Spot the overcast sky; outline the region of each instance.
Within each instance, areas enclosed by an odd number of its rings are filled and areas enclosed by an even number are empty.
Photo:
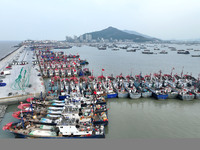
[[[0,0],[0,40],[27,40],[25,39],[42,40],[46,39],[55,40],[64,40],[66,35],[70,36],[83,34],[87,32],[96,31],[112,26],[122,30],[126,29],[135,31],[158,38],[164,39],[200,39],[200,0]]]

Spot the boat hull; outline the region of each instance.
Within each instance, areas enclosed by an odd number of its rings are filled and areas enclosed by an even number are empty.
[[[168,93],[168,98],[171,99],[176,99],[178,95],[178,93]]]
[[[200,99],[200,93],[195,93],[195,99]]]
[[[195,96],[194,94],[190,95],[188,94],[184,95],[180,95],[179,93],[178,98],[181,100],[186,100],[187,101],[194,100]]]
[[[10,132],[14,134],[16,138],[32,138],[47,139],[74,139],[78,138],[76,139],[85,138],[105,138],[105,137],[104,133],[103,135],[98,135],[84,136],[69,136],[65,137],[55,136],[34,136],[22,134],[10,131]]]
[[[112,94],[107,94],[107,98],[116,98],[118,96],[117,93],[110,93]]]
[[[127,98],[129,94],[128,92],[123,93],[119,92],[118,93],[118,98]]]
[[[132,99],[139,99],[141,97],[141,93],[129,93],[129,97]]]
[[[150,97],[152,96],[152,92],[142,92],[141,95],[141,97],[145,98]]]
[[[107,126],[108,125],[108,121],[93,121],[93,124],[96,125],[102,125]]]

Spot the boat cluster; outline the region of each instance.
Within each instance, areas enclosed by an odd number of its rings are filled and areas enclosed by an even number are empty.
[[[176,74],[175,75],[169,74],[154,73],[153,75],[148,75],[142,76],[141,74],[133,76],[129,75],[125,77],[121,74],[115,78],[112,76],[106,76],[106,77],[102,75],[97,77],[91,76],[84,76],[77,78],[78,77],[64,78],[52,78],[49,84],[48,88],[48,94],[52,96],[59,95],[64,95],[73,93],[76,94],[77,92],[84,95],[93,94],[91,93],[96,92],[96,94],[105,98],[116,98],[114,97],[122,98],[126,98],[128,97],[132,99],[137,99],[142,97],[145,98],[149,97],[153,97],[157,99],[178,98],[182,100],[187,100],[200,99],[200,86],[199,81],[190,75],[182,75],[182,77]]]
[[[200,93],[199,80],[197,80],[193,77],[190,75],[185,75],[181,76],[177,75],[167,74],[162,75],[161,72],[159,73],[155,73],[152,75],[148,75],[142,76],[141,74],[134,77],[132,76],[126,76],[126,78],[121,75],[116,78],[118,80],[115,80],[113,86],[114,90],[118,95],[118,97],[128,97],[128,96],[133,99],[137,99],[141,97],[153,97],[157,99],[161,99],[174,98],[172,99],[178,98],[182,100],[193,100],[194,98],[199,99],[200,99]]]
[[[104,126],[108,125],[107,109],[106,100],[102,97],[95,94],[83,95],[77,92],[70,92],[72,93],[63,96],[59,96],[57,99],[51,97],[47,97],[43,98],[41,93],[41,98],[34,98],[32,97],[25,100],[29,103],[21,103],[18,107],[21,111],[14,112],[12,116],[20,120],[14,123],[13,122],[9,123],[3,127],[3,130],[8,130],[13,133],[18,137],[25,138],[83,138],[104,138],[105,136]]]
[[[200,57],[200,55],[199,54],[195,54],[196,51],[200,51],[199,49],[188,48],[186,49],[178,49],[175,47],[170,46],[166,45],[162,45],[154,44],[156,45],[150,44],[133,44],[129,43],[125,44],[126,43],[116,44],[111,43],[109,44],[103,44],[95,43],[97,44],[92,43],[94,44],[88,44],[88,46],[95,47],[96,47],[100,50],[107,50],[107,48],[109,48],[113,51],[119,51],[120,49],[125,50],[127,51],[125,52],[134,52],[141,51],[142,54],[167,54],[171,51],[177,51],[177,54],[186,54],[186,55],[191,53],[191,51],[194,51],[192,55],[190,56],[195,57]]]
[[[63,77],[78,76],[87,75],[91,75],[91,73],[88,68],[86,68],[82,69],[82,66],[87,64],[89,63],[85,60],[82,60],[80,59],[78,54],[76,55],[65,55],[64,52],[55,52],[47,50],[37,50],[36,53],[38,59],[42,74],[43,77],[52,77],[56,76]]]
[[[46,87],[47,91],[46,97],[42,96],[42,92],[40,98],[31,97],[26,100],[29,103],[22,103],[17,107],[22,110],[13,113],[13,117],[14,117],[20,120],[18,122],[14,122],[9,123],[3,127],[3,130],[8,130],[13,133],[18,137],[27,138],[105,138],[105,133],[104,126],[108,125],[107,108],[106,101],[104,97],[97,95],[95,91],[92,91],[90,86],[88,86],[85,74],[75,74],[75,71],[70,75],[61,76],[63,74],[56,74],[56,72],[53,74],[50,80],[49,86]],[[74,70],[82,70],[81,62],[78,55],[64,55],[63,52],[59,52],[55,53],[48,50],[44,51],[38,50],[37,49],[36,54],[41,70],[44,75],[45,68],[49,70],[54,69],[54,71],[65,68]],[[89,72],[89,69],[82,69],[86,72]]]

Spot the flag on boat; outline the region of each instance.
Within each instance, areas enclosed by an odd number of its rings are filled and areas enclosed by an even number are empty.
[[[104,69],[101,70],[104,71]]]
[[[13,122],[11,122],[7,124],[2,128],[3,131],[4,129],[4,131],[9,129],[12,125]]]

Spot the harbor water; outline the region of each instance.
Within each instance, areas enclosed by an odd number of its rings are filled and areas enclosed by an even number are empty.
[[[129,99],[116,99],[109,99],[107,104],[109,109],[108,112],[109,123],[106,129],[106,139],[119,139],[142,138],[200,138],[200,100],[188,101],[182,101],[177,99],[157,100],[152,98],[135,100]],[[192,73],[193,76],[197,78],[200,72],[199,67],[200,61],[200,57],[191,57],[191,54],[199,54],[199,51],[191,51],[189,55],[181,55],[174,51],[170,51],[167,47],[161,48],[161,45],[157,45],[162,49],[168,51],[168,54],[160,54],[146,55],[142,54],[142,49],[135,52],[126,52],[126,50],[121,49],[118,51],[114,51],[110,49],[104,50],[98,50],[97,48],[85,46],[79,47],[74,46],[72,49],[62,50],[67,54],[80,54],[81,59],[86,59],[89,63],[88,68],[93,71],[93,75],[97,76],[101,74],[103,69],[106,70],[102,73],[106,76],[112,74],[115,76],[121,73],[125,76],[131,73],[134,75],[141,73],[144,75],[152,73],[158,73],[161,69],[163,73],[171,73],[171,69],[174,67],[175,69],[173,73],[181,74],[182,70],[184,74],[188,73],[188,74]],[[7,109],[5,116],[0,124],[0,138],[14,138],[14,136],[7,131],[1,131],[2,127],[9,122],[16,121],[11,115],[13,111],[17,110],[17,105],[10,105]],[[186,49],[191,48],[196,49],[200,49],[200,45],[169,45],[175,47],[178,49]],[[152,47],[148,48],[152,50]],[[54,51],[60,51],[59,49]]]
[[[20,43],[19,41],[0,41],[0,59],[1,59],[11,52],[15,50],[16,49],[18,48],[15,47],[13,47]]]

